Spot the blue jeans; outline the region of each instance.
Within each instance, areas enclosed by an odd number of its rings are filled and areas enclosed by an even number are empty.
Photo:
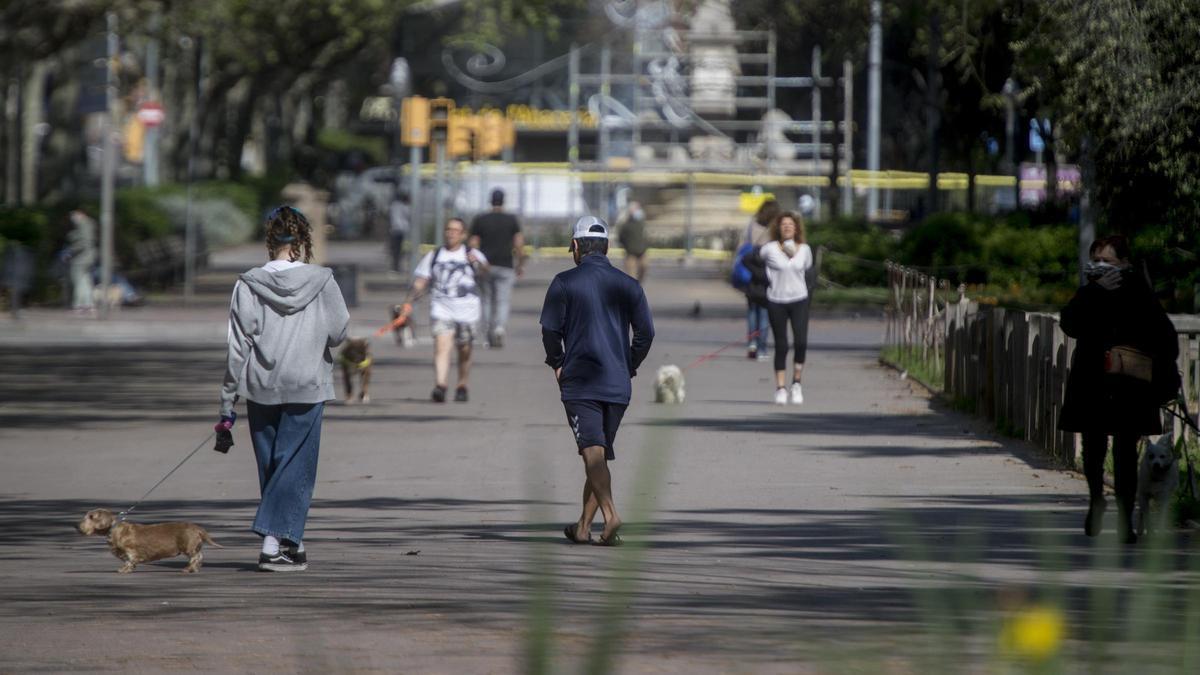
[[[316,477],[324,403],[268,405],[247,401],[248,417],[252,442],[257,462],[262,498],[251,530],[263,536],[270,535],[299,544],[302,540]]]
[[[486,339],[497,333],[504,333],[509,318],[512,292],[516,277],[516,271],[512,268],[493,266],[486,275],[476,278],[479,285],[482,306],[480,328]]]
[[[767,351],[769,325],[770,327],[767,308],[748,302],[747,323],[747,335],[758,331],[756,337],[749,339],[756,345],[757,355],[766,355]]]

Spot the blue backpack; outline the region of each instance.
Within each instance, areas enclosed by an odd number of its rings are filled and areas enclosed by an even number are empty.
[[[745,266],[744,261],[745,257],[754,251],[754,245],[750,243],[746,243],[741,246],[735,254],[730,277],[730,282],[733,287],[743,291],[748,288],[753,278],[751,270]]]

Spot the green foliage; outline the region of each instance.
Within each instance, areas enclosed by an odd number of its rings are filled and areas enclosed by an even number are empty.
[[[899,245],[899,260],[904,264],[925,269],[954,283],[963,283],[1017,291],[1018,296],[1022,288],[1057,289],[1073,288],[1077,266],[1076,258],[1077,234],[1075,226],[1068,224],[1033,226],[1026,217],[993,218],[956,213],[934,215],[905,234]]]
[[[826,252],[821,261],[821,276],[835,284],[847,286],[885,286],[887,281],[884,262],[895,257],[897,238],[891,233],[861,218],[840,218],[824,223],[816,223],[808,226],[806,233],[808,242],[813,247],[824,247]]]
[[[136,258],[136,247],[138,242],[165,236],[171,233],[173,228],[170,215],[160,204],[161,188],[134,187],[116,191],[114,206],[114,252],[121,266],[128,268],[133,265]],[[83,209],[99,221],[99,206],[94,204]]]
[[[317,145],[322,150],[340,155],[355,151],[363,153],[367,157],[370,164],[379,165],[387,162],[388,154],[386,142],[384,138],[377,136],[368,136],[355,134],[343,130],[326,128],[317,133]]]
[[[943,359],[934,359],[931,352],[923,354],[921,349],[916,347],[896,346],[889,346],[882,349],[880,358],[883,363],[901,371],[905,377],[910,377],[923,386],[932,391],[941,393],[944,389],[944,380],[945,364]]]
[[[29,208],[5,208],[0,210],[0,241],[15,241],[30,247],[37,248],[41,245],[47,234],[47,214],[41,210]]]
[[[463,0],[460,30],[445,42],[453,46],[478,49],[485,45],[502,46],[515,39],[524,38],[529,29],[542,30],[552,40],[557,38],[561,25],[561,19],[572,11],[586,7],[584,0]]]
[[[124,266],[136,265],[136,247],[139,242],[172,235],[183,236],[187,222],[187,186],[178,184],[156,187],[139,187],[123,189],[117,192],[114,211],[116,228],[115,249],[118,258]],[[192,214],[201,229],[204,244],[208,246],[230,245],[243,242],[253,235],[255,223],[259,220],[263,207],[257,190],[251,185],[222,181],[194,183],[192,190]],[[98,213],[94,205],[88,212]]]
[[[1086,181],[1092,183],[1099,222],[1110,230],[1138,236],[1144,228],[1169,230],[1149,235],[1170,241],[1172,233],[1185,248],[1196,245],[1195,224],[1200,217],[1200,136],[1196,122],[1200,117],[1200,41],[1200,4],[1173,0],[1147,0],[1139,2],[1100,0],[1057,0],[1046,5],[1042,21],[1022,39],[1018,65],[1023,71],[1048,77],[1041,96],[1059,114],[1058,130],[1070,152],[1083,154]],[[1182,265],[1166,256],[1155,261],[1172,277],[1191,277],[1196,265]]]
[[[1200,263],[1197,259],[1197,253],[1200,249],[1200,228],[1174,226],[1166,224],[1145,225],[1131,236],[1131,245],[1135,259],[1145,261],[1157,291],[1164,298],[1169,311],[1184,312],[1200,312],[1200,300],[1197,296],[1197,290],[1200,285]]]
[[[968,214],[956,213],[946,213],[931,216],[905,234],[900,243],[900,258],[905,264],[924,267],[937,268],[946,272],[954,272],[960,267],[979,264],[981,260],[984,227],[980,220]]]
[[[1050,285],[1073,284],[1078,264],[1076,259],[1078,231],[1071,224],[1031,228],[995,227],[982,234],[982,261],[986,268],[988,279],[992,284],[1009,285]]]

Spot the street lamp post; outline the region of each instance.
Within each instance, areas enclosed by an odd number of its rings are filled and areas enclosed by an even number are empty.
[[[1005,160],[1008,170],[1015,178],[1014,191],[1014,211],[1020,207],[1020,177],[1015,154],[1016,124],[1016,98],[1020,88],[1011,76],[1005,81],[1002,90],[1006,103],[1006,149]]]
[[[109,308],[108,300],[113,268],[114,248],[114,198],[116,162],[116,145],[114,136],[116,124],[115,113],[118,93],[117,89],[116,66],[118,51],[117,14],[111,11],[106,16],[107,67],[106,84],[106,109],[102,142],[103,161],[101,183],[101,252],[100,307],[102,316],[107,316]]]

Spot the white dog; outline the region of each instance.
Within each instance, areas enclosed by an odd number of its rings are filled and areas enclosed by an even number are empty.
[[[683,374],[680,368],[674,365],[664,365],[659,368],[657,372],[654,385],[655,391],[655,402],[662,403],[682,404],[685,399],[685,383]]]
[[[1168,432],[1155,441],[1148,443],[1141,459],[1138,477],[1138,506],[1137,531],[1139,535],[1145,534],[1149,524],[1156,529],[1165,524],[1179,481],[1179,468],[1174,452],[1173,434]],[[1154,522],[1150,523],[1151,514],[1150,509],[1151,502],[1155,504]]]

